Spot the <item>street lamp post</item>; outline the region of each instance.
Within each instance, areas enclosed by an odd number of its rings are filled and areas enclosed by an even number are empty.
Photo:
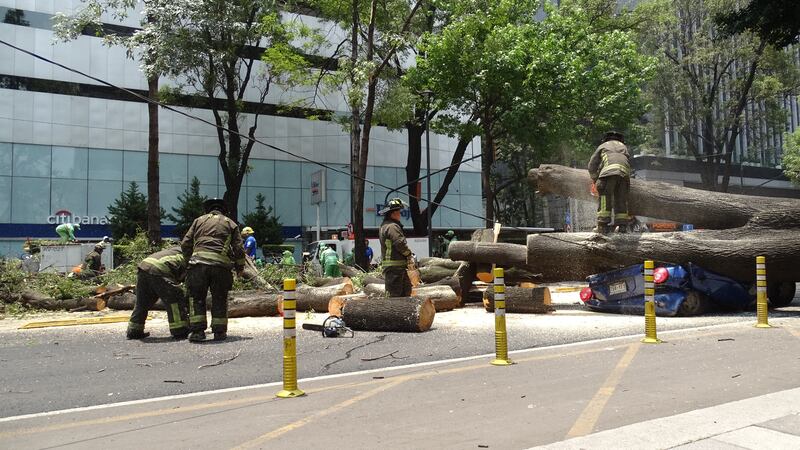
[[[428,236],[429,256],[432,256],[433,252],[432,218],[431,187],[430,149],[429,130],[429,120],[430,100],[432,95],[432,91],[427,90],[422,92],[425,99],[425,123],[426,145],[426,167],[427,199],[427,214]]]

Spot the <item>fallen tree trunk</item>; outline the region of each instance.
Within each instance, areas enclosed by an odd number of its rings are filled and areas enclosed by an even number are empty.
[[[749,229],[745,227],[732,230],[711,230],[686,232],[600,235],[593,233],[554,233],[528,236],[528,260],[534,262],[545,280],[582,280],[589,275],[603,272],[629,265],[642,263],[645,259],[682,264],[691,262],[707,269],[743,282],[753,282],[755,278],[755,256],[765,256],[767,263],[767,280],[772,281],[799,281],[800,277],[797,268],[800,264],[800,232],[792,230]]]
[[[95,297],[72,299],[64,299],[60,300],[52,298],[40,293],[33,291],[26,291],[21,294],[20,302],[25,305],[34,308],[54,311],[79,309],[84,310],[99,311],[106,308],[106,299]]]
[[[385,280],[382,274],[378,275],[368,275],[364,277],[362,281],[362,285],[365,286],[371,284],[385,284]]]
[[[315,287],[307,285],[298,285],[296,290],[297,304],[296,311],[309,311],[322,312],[327,311],[330,300],[333,296],[352,294],[354,290],[352,283],[349,278],[345,278],[345,282],[331,286]]]
[[[427,286],[449,286],[455,293],[459,300],[459,304],[462,304],[462,293],[459,280],[454,276],[431,283],[424,285]]]
[[[369,299],[367,295],[363,293],[354,294],[342,295],[332,297],[329,303],[328,308],[328,314],[341,317],[343,308],[349,301],[358,300],[364,300]]]
[[[519,287],[506,287],[505,295],[506,307],[506,312],[511,313],[546,313],[554,310],[551,304],[550,290],[546,287],[525,288]],[[494,312],[494,302],[495,294],[492,288],[487,288],[484,294],[483,303],[487,312]]]
[[[339,263],[340,270],[342,274],[346,277],[352,278],[364,273],[364,272],[357,268],[341,263]]]
[[[130,292],[126,292],[122,294],[110,297],[107,303],[108,308],[118,310],[131,310],[135,307],[136,295]],[[159,298],[150,310],[166,311],[166,306]]]
[[[420,285],[412,289],[411,296],[423,299],[431,299],[437,312],[453,310],[461,305],[461,298],[457,295],[453,289],[446,285]],[[386,293],[385,284],[371,284],[364,287],[363,293],[372,298],[386,298]]]
[[[247,317],[267,317],[279,315],[282,311],[282,302],[283,298],[281,294],[277,294],[256,290],[244,291],[230,292],[228,300],[228,318]]]
[[[460,265],[460,262],[449,259],[434,257],[424,257],[419,260],[419,267],[439,267],[449,269],[454,272]]]
[[[776,228],[791,228],[800,227],[800,200],[781,198],[761,197],[700,190],[663,182],[632,179],[628,199],[629,214],[669,220],[677,222],[693,224],[695,228],[716,229],[725,229],[741,227],[746,225]],[[544,195],[549,193],[584,200],[593,200],[590,191],[591,180],[587,170],[570,168],[565,166],[545,164],[528,171],[528,182]]]
[[[307,284],[308,286],[317,287],[324,287],[336,285],[344,283],[351,282],[349,277],[343,276],[345,277],[341,277],[325,278],[326,277],[318,278],[314,278],[310,280]]]
[[[419,267],[421,281],[424,283],[431,283],[439,281],[443,279],[452,277],[456,272],[457,268],[451,269],[447,267],[434,265]],[[460,266],[461,262],[450,261]]]
[[[424,300],[413,297],[397,297],[395,298],[371,298],[364,300],[355,300],[347,302],[344,306],[342,312],[342,318],[348,326],[354,330],[371,331],[404,332],[424,332],[431,328],[436,312],[434,306],[430,300]]]

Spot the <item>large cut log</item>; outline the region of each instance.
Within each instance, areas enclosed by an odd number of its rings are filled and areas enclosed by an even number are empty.
[[[83,310],[100,311],[106,307],[106,300],[102,298],[96,297],[69,299],[55,299],[34,291],[24,291],[21,296],[20,302],[25,305],[33,308],[57,311],[60,310],[73,310],[78,309]]]
[[[345,278],[345,282],[338,284],[329,286],[317,287],[306,285],[298,285],[296,289],[297,305],[297,311],[309,311],[322,312],[327,311],[330,300],[333,296],[352,294],[354,290],[352,283],[349,278]]]
[[[545,287],[526,288],[520,287],[506,287],[505,295],[506,307],[506,312],[511,313],[545,313],[553,311],[549,289]],[[487,312],[494,312],[494,301],[495,295],[494,290],[490,287],[484,292],[483,303]]]
[[[374,273],[365,276],[362,281],[362,285],[365,286],[369,284],[385,284],[385,280],[382,274],[374,274]]]
[[[425,285],[428,286],[449,286],[455,293],[459,300],[459,304],[462,304],[462,293],[459,280],[454,276],[431,283]]]
[[[433,265],[421,267],[419,269],[421,281],[424,283],[432,283],[447,278],[452,277],[455,273],[458,267],[452,269],[448,267]],[[451,261],[450,262],[460,266],[461,262]]]
[[[228,300],[228,318],[247,317],[266,317],[279,315],[282,310],[282,295],[256,290],[230,292]]]
[[[364,300],[356,300],[347,302],[342,311],[342,318],[349,327],[355,330],[370,331],[403,332],[424,332],[431,328],[436,312],[431,301],[413,297],[393,297],[391,298],[371,298]]]
[[[434,257],[424,257],[419,260],[419,267],[433,267],[431,266],[446,268],[454,271],[460,266],[460,262],[449,259]]]
[[[450,256],[454,259],[478,263],[483,263],[483,267],[493,264],[505,267],[519,267],[523,268],[527,267],[527,246],[518,244],[498,243],[487,242],[457,241],[450,244],[449,251]],[[535,272],[535,269],[531,268],[528,272]]]
[[[368,298],[367,294],[361,293],[354,294],[342,295],[332,297],[329,303],[328,310],[328,314],[341,317],[343,308],[349,301],[358,300],[364,300]]]
[[[718,229],[734,228],[748,225],[776,228],[800,227],[800,200],[780,198],[760,197],[699,190],[663,182],[632,179],[628,200],[629,214],[693,224],[695,228]],[[565,166],[545,164],[528,172],[528,182],[542,193],[587,200],[593,199],[590,193],[591,180],[587,170],[570,168]]]
[[[511,267],[504,270],[504,278],[506,285],[513,285],[517,284],[539,282],[543,276],[539,273],[532,273],[524,269],[517,267]]]
[[[423,299],[431,299],[437,312],[453,310],[461,305],[461,298],[457,295],[453,289],[446,285],[420,285],[412,288],[411,296]],[[385,285],[381,284],[370,284],[365,286],[363,292],[368,296],[372,298],[378,297],[385,298],[387,294],[386,293]]]
[[[136,295],[130,292],[126,292],[122,294],[110,297],[107,304],[108,308],[118,310],[131,310],[135,307]],[[166,310],[166,306],[159,298],[150,310],[157,310],[162,311]]]
[[[768,281],[772,282],[789,281],[800,281],[800,233],[796,230],[762,229],[744,227],[739,229],[664,233],[622,234],[603,235],[592,233],[553,233],[528,236],[528,257],[531,264],[535,264],[545,280],[581,280],[590,275],[629,265],[641,263],[646,259],[681,264],[691,262],[707,269],[740,281],[751,282],[755,280],[755,256],[766,256]]]
[[[346,277],[352,278],[364,273],[364,272],[359,269],[358,268],[343,264],[344,263],[339,263],[340,270],[342,274]]]
[[[315,287],[324,287],[336,285],[351,282],[349,277],[335,277],[329,278],[321,277],[319,278],[313,278],[308,281],[307,285]]]

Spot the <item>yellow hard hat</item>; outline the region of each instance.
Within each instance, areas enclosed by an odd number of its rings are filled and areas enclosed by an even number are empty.
[[[254,230],[251,227],[247,226],[248,227],[243,228],[241,232],[242,235],[249,235],[254,234]]]

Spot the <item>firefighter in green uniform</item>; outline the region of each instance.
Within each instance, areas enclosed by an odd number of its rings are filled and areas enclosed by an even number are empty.
[[[603,141],[593,154],[588,165],[588,170],[597,190],[599,197],[597,215],[597,226],[594,231],[601,233],[607,233],[612,219],[612,207],[614,212],[614,222],[618,227],[619,232],[627,232],[629,219],[627,202],[630,185],[630,156],[624,142],[624,137],[621,132],[609,131],[604,136]]]
[[[206,339],[205,331],[207,327],[206,306],[206,297],[210,288],[212,298],[211,313],[211,329],[214,334],[214,340],[224,340],[227,336],[227,296],[233,282],[232,268],[241,274],[245,264],[245,257],[242,240],[236,223],[225,215],[227,211],[223,199],[212,198],[205,201],[203,205],[207,214],[195,219],[183,239],[181,245],[183,254],[188,262],[186,284],[191,299],[189,303],[189,340],[193,342],[202,342]]]
[[[401,211],[405,205],[401,199],[396,198],[390,200],[384,209],[379,212],[385,216],[379,231],[382,259],[381,265],[385,280],[386,291],[389,297],[406,297],[411,295],[412,286],[406,269],[413,264],[412,253],[407,244],[400,221]]]
[[[175,246],[150,255],[137,266],[136,301],[127,329],[127,339],[143,339],[151,334],[144,332],[146,319],[149,311],[160,297],[166,305],[170,332],[174,339],[185,339],[189,332],[188,327],[187,300],[181,285],[186,273],[186,262],[180,246]]]
[[[342,277],[341,270],[339,266],[339,262],[338,255],[334,249],[323,244],[321,247],[320,262],[324,269],[324,277]]]
[[[87,254],[82,265],[81,265],[78,277],[82,279],[89,279],[98,276],[101,272],[102,265],[101,260],[102,253],[105,248],[105,242],[100,242],[95,245],[94,250]]]

